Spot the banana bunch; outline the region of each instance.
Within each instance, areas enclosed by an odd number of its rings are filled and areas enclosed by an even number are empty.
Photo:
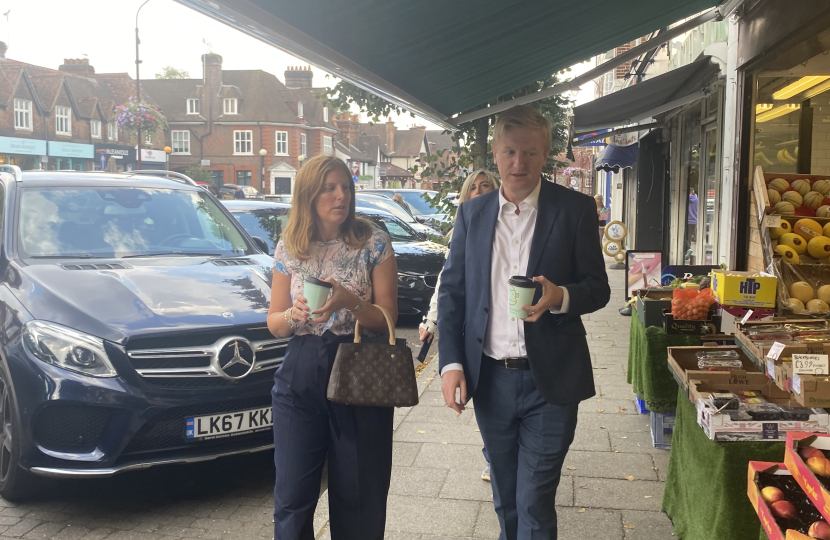
[[[765,168],[773,166],[775,164],[769,160],[763,151],[761,151],[755,154],[755,163]]]
[[[788,165],[794,165],[797,163],[797,159],[790,154],[787,149],[783,149],[777,152],[777,159],[781,164]],[[796,150],[796,156],[797,154],[797,148]]]

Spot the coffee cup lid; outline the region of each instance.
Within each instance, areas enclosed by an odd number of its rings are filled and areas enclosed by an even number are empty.
[[[328,288],[332,288],[333,286],[332,284],[313,277],[308,277],[304,279],[304,282],[315,285]]]
[[[508,280],[508,284],[515,286],[526,288],[535,288],[536,284],[531,278],[523,276],[513,276]]]

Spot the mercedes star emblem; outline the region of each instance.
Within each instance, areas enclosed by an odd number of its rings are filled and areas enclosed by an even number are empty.
[[[250,342],[243,338],[232,338],[227,341],[219,350],[218,354],[215,358],[216,364],[214,364],[219,374],[228,379],[234,380],[243,378],[253,371],[255,363],[255,352],[253,347]]]

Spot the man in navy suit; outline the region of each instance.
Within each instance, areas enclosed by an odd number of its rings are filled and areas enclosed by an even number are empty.
[[[492,140],[493,156],[502,180],[502,188],[466,202],[458,208],[449,258],[444,269],[438,302],[439,356],[443,394],[447,405],[461,414],[469,398],[475,398],[475,414],[490,460],[494,503],[501,527],[500,540],[557,539],[555,496],[567,450],[574,437],[579,402],[595,395],[590,354],[580,316],[600,309],[609,302],[610,291],[602,253],[595,237],[598,224],[595,200],[542,179],[541,173],[551,150],[551,126],[534,107],[518,106],[500,114],[495,125]],[[531,276],[538,286],[527,318],[519,319],[509,315],[508,280],[513,276]]]

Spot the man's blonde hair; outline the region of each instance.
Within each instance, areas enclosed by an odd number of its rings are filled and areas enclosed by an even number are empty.
[[[549,154],[551,150],[552,133],[552,129],[549,121],[536,109],[530,106],[524,105],[518,105],[499,114],[496,121],[493,131],[493,146],[495,146],[502,135],[512,128],[522,128],[536,131],[542,135],[545,144],[544,151]]]

